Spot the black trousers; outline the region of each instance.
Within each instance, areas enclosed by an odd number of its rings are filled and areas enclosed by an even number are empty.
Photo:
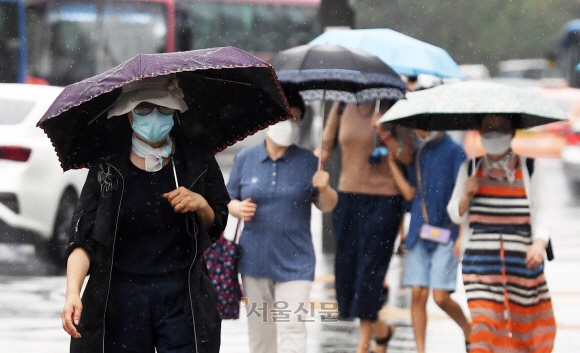
[[[402,214],[402,200],[400,196],[383,196],[346,193],[340,192],[338,204],[334,210],[334,228],[337,244],[337,249],[335,263],[335,284],[339,313],[339,317],[344,319],[357,318],[373,321],[377,320],[379,311],[384,303],[383,292],[383,283],[390,261]]]
[[[187,282],[182,280],[173,280],[161,282],[142,283],[123,280],[112,280],[108,307],[105,323],[105,347],[106,353],[166,353],[196,353],[195,334],[191,316],[185,313],[183,306],[184,298],[187,294]]]

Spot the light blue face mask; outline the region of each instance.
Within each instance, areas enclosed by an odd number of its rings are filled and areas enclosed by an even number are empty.
[[[173,114],[167,115],[160,113],[158,109],[156,108],[146,115],[138,115],[133,110],[133,123],[132,128],[137,135],[146,141],[151,142],[157,142],[165,140],[174,125]]]

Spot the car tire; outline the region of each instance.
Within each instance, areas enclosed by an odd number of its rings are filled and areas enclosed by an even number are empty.
[[[66,264],[64,258],[64,253],[68,242],[72,218],[78,198],[75,192],[71,189],[66,189],[60,200],[56,215],[51,238],[48,242],[48,256],[51,261],[60,268],[64,268]]]

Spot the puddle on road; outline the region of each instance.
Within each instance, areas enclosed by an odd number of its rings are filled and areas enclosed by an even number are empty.
[[[323,325],[318,337],[320,341],[320,352],[327,353],[351,353],[357,350],[359,326],[358,320],[352,321],[340,321],[329,323]],[[407,353],[416,351],[412,326],[410,320],[391,320],[388,322],[396,327],[395,334],[389,343],[388,348],[388,353]]]

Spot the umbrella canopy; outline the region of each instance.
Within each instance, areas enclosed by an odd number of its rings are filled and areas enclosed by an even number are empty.
[[[379,119],[378,123],[393,123],[424,130],[465,130],[476,129],[484,116],[491,114],[499,114],[511,116],[516,129],[522,129],[568,119],[565,113],[552,102],[536,91],[494,83],[477,81],[468,81],[444,85],[425,90],[407,94],[407,100],[398,101],[390,110]]]
[[[201,142],[216,152],[270,125],[289,117],[289,108],[274,71],[269,64],[237,48],[225,47],[183,52],[139,55],[106,72],[66,87],[38,123],[52,141],[64,170],[87,167],[101,158],[99,152],[121,140],[130,139],[131,130],[126,116],[107,119],[106,113],[121,93],[121,87],[132,82],[152,77],[174,74],[178,78],[189,109],[178,115],[174,129],[179,128],[187,138]]]
[[[376,56],[392,67],[397,73],[409,76],[417,76],[421,74],[433,75],[443,78],[454,78],[465,79],[457,64],[445,50],[441,48],[416,39],[390,29],[366,29],[344,30],[330,30],[325,32],[311,41],[309,45],[334,44],[361,50]]]
[[[275,68],[281,82],[285,88],[301,92],[306,101],[323,99],[341,101],[352,104],[379,99],[386,99],[395,100],[404,98],[404,93],[407,89],[406,85],[394,70],[378,58],[367,53],[334,45],[320,45],[312,46],[304,45],[281,51],[270,60],[271,65]]]

